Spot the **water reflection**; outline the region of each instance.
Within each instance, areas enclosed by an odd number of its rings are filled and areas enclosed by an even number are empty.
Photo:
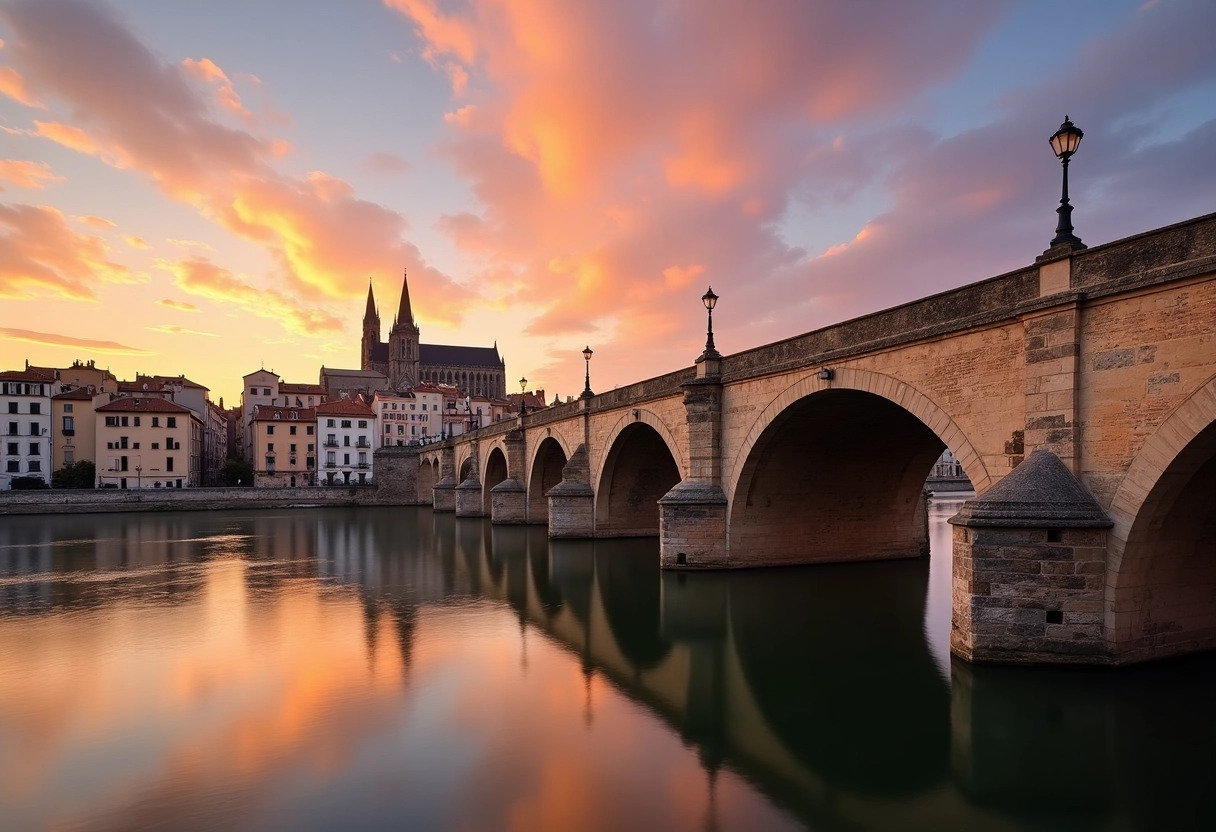
[[[949,564],[941,549],[947,507],[932,511],[934,559],[733,573],[660,573],[655,541],[548,541],[542,527],[506,527],[419,510],[341,510],[5,519],[0,535],[0,827],[139,828],[152,825],[245,827],[540,828],[1158,829],[1216,828],[1215,662],[1204,658],[1113,673],[975,667],[943,658],[949,623]]]

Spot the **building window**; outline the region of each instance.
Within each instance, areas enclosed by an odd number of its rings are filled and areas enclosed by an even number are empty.
[[[28,470],[32,473],[41,472],[41,464],[39,460],[30,460],[28,464]]]
[[[120,470],[125,472],[129,470],[128,467],[128,456],[120,456]]]
[[[366,428],[367,426],[367,421],[365,420],[359,420],[358,423],[358,427],[361,428]]]
[[[176,421],[176,417],[169,416],[166,420],[167,421],[166,428],[177,428]]]
[[[297,430],[297,426],[293,426],[295,425],[289,427],[289,434],[292,435],[296,435]]]
[[[40,452],[38,443],[29,443],[29,456],[38,456]]]
[[[40,403],[36,402],[30,402],[30,415],[39,415],[41,411],[40,408]]]
[[[314,450],[314,444],[312,443],[308,443],[307,447],[307,451],[311,454]]]
[[[117,417],[113,416],[105,416],[105,427],[113,427],[118,426],[118,421]]]
[[[34,436],[42,435],[37,423],[30,423],[29,435]]]
[[[17,414],[19,411],[17,402],[8,402],[8,413],[13,414]]]
[[[349,429],[351,426],[351,420],[341,420],[341,427]]]
[[[63,406],[65,413],[70,413],[74,412],[72,403],[65,403]]]
[[[314,433],[314,426],[310,425],[306,427],[306,434],[310,436],[315,434]]]
[[[271,391],[270,388],[263,388],[263,395],[267,396],[271,395]]]
[[[72,431],[74,432],[74,416],[63,416],[63,429],[65,432]]]
[[[269,453],[274,451],[274,443],[268,443],[267,449]]]
[[[350,464],[350,454],[348,453],[344,453],[344,460],[343,464],[349,466]]]
[[[269,435],[273,435],[274,431],[274,426],[272,425],[267,425],[266,428],[266,434]]]
[[[343,445],[346,446],[350,446],[350,436],[348,435],[344,435],[343,438]]]
[[[65,465],[71,465],[75,463],[74,454],[74,450],[70,449],[66,449],[64,452],[64,461]]]
[[[10,473],[19,473],[20,471],[19,464],[18,460],[12,459],[7,461],[7,466],[6,471]]]
[[[327,424],[325,425],[329,428],[334,428],[335,426],[335,420],[333,419],[327,419]]]
[[[327,465],[332,466],[336,464],[336,456],[334,451],[328,451],[326,459]]]
[[[170,456],[171,457],[166,457],[166,471],[170,472],[174,470],[174,458]]]
[[[155,428],[160,427],[159,420],[159,416],[153,416],[152,419],[151,426]]]
[[[125,416],[121,416],[119,420],[120,421],[120,425],[124,427],[129,426],[129,417]]]

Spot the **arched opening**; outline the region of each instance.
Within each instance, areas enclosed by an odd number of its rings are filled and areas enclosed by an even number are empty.
[[[661,436],[654,428],[644,422],[636,422],[625,427],[617,436],[606,458],[596,492],[596,537],[657,536],[659,529],[659,511],[658,500],[681,481],[679,469],[673,455]]]
[[[541,442],[537,450],[528,484],[528,522],[533,523],[548,523],[548,502],[545,494],[562,480],[562,471],[568,460],[559,442],[550,436]]]
[[[924,423],[892,401],[868,392],[835,389],[816,392],[797,400],[773,419],[753,445],[742,468],[733,495],[730,522],[730,546],[733,560],[763,564],[800,563],[909,557],[928,553],[928,522],[923,487],[927,476],[946,445]]]
[[[434,484],[437,480],[436,469],[431,461],[420,460],[417,482],[417,492],[419,500],[425,503],[432,502]]]
[[[1150,658],[1216,648],[1216,421],[1200,431],[1181,449],[1157,479],[1134,517],[1114,579],[1113,614],[1115,650],[1127,659]]]
[[[463,482],[475,473],[473,458],[470,456],[465,459],[461,465],[458,480],[458,482]]]
[[[486,516],[491,516],[492,498],[491,492],[494,487],[506,479],[508,475],[506,459],[501,448],[496,447],[489,453],[482,485],[483,497],[483,510]]]

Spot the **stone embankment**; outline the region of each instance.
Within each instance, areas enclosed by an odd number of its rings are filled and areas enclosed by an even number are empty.
[[[11,491],[0,492],[0,515],[218,510],[223,509],[268,509],[294,507],[386,505],[400,504],[400,500],[386,499],[387,495],[374,486],[353,487],[336,486],[262,489],[244,488],[123,489]]]

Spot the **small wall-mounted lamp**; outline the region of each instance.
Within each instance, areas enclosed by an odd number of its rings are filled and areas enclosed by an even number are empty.
[[[830,381],[834,378],[834,370],[826,367],[818,371],[817,377],[819,380]]]
[[[634,408],[631,412],[632,416],[636,419],[640,417],[640,410],[636,408]]]

